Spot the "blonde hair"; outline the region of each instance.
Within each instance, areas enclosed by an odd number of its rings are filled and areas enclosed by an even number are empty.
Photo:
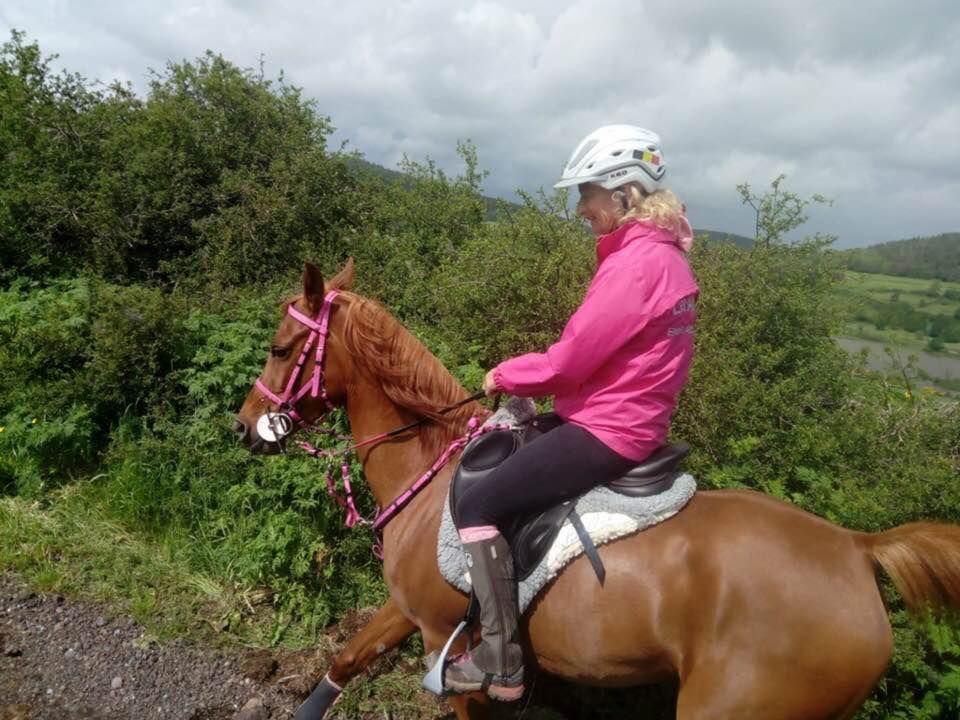
[[[681,236],[682,220],[685,207],[672,191],[663,189],[650,194],[645,193],[640,184],[635,182],[627,184],[617,189],[624,195],[625,211],[616,224],[620,226],[632,221],[648,221],[670,232],[676,237]]]

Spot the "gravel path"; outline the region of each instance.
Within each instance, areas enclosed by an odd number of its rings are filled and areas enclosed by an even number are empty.
[[[0,573],[0,720],[106,720],[164,718],[191,720],[266,720],[291,717],[309,682],[303,673],[316,672],[318,661],[314,652],[275,657],[267,651],[227,651],[198,648],[181,641],[148,643],[142,627],[130,617],[110,615],[103,607],[83,602],[68,601],[58,595],[40,595],[30,592],[11,575]]]

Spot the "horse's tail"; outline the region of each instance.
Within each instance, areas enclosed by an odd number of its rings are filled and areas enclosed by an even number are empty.
[[[866,551],[888,574],[910,608],[916,612],[928,607],[943,609],[949,608],[960,609],[960,525],[923,522],[902,525],[881,533],[859,535],[859,541]]]

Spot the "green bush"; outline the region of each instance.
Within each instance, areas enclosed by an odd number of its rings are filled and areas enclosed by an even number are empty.
[[[0,428],[0,486],[5,492],[34,497],[42,493],[55,477],[60,482],[91,471],[96,453],[102,446],[89,387],[83,379],[90,348],[93,310],[90,303],[88,285],[81,280],[39,289],[20,283],[9,290],[0,292]]]
[[[125,530],[186,555],[190,567],[238,588],[258,588],[275,603],[278,632],[295,617],[313,631],[355,606],[380,602],[386,595],[367,532],[343,530],[341,510],[329,500],[320,464],[299,454],[257,458],[235,443],[229,424],[262,366],[279,315],[277,301],[293,288],[304,258],[316,260],[331,274],[348,254],[357,258],[357,290],[381,299],[470,388],[478,387],[487,368],[516,353],[547,348],[581,299],[595,264],[592,238],[568,213],[566,195],[540,196],[486,221],[476,149],[462,143],[463,172],[451,178],[431,163],[406,162],[404,181],[354,175],[325,147],[331,126],[296,89],[238,68],[214,54],[165,68],[142,100],[121,86],[98,90],[76,75],[52,74],[38,47],[16,32],[0,52],[0,156],[7,160],[0,185],[0,444],[0,492],[57,504],[56,486],[73,482]],[[673,435],[694,445],[690,468],[707,487],[748,487],[768,492],[853,529],[875,531],[922,517],[960,521],[960,405],[912,387],[917,372],[904,366],[899,383],[868,373],[832,341],[850,315],[884,326],[936,332],[938,343],[953,337],[957,319],[924,313],[902,302],[853,304],[837,287],[841,265],[825,238],[786,243],[783,237],[802,223],[809,203],[786,190],[780,177],[763,198],[741,185],[741,198],[756,211],[759,242],[749,249],[700,240],[689,257],[701,287],[695,363],[674,419]],[[863,718],[934,718],[957,714],[960,656],[955,623],[910,621],[894,592],[887,593],[898,644],[889,678],[864,708]],[[372,500],[354,466],[361,510],[372,512]],[[329,421],[347,431],[339,414]]]
[[[99,490],[114,516],[131,526],[157,534],[177,529],[199,540],[190,550],[192,567],[245,587],[268,587],[278,608],[308,618],[314,629],[330,622],[348,609],[384,597],[378,564],[370,552],[371,536],[365,532],[348,532],[342,527],[343,511],[326,496],[326,483],[320,462],[301,454],[267,458],[252,456],[229,431],[232,418],[261,368],[272,332],[279,318],[276,304],[253,295],[233,297],[234,304],[221,316],[197,308],[184,321],[184,331],[195,343],[189,366],[176,375],[184,393],[179,409],[146,428],[130,417],[114,432]],[[361,509],[368,514],[374,508],[357,469],[353,468]],[[345,432],[344,419],[337,426]]]
[[[728,244],[700,243],[690,257],[702,292],[698,305],[697,348],[690,379],[674,419],[673,433],[694,446],[693,465],[701,477],[716,487],[754,487],[785,497],[803,490],[802,469],[822,467],[821,457],[832,444],[823,445],[822,423],[844,402],[850,363],[845,353],[831,340],[843,321],[832,292],[838,266],[825,244],[816,240],[789,246],[774,243],[743,250]]]
[[[111,431],[125,415],[146,416],[177,396],[173,377],[191,358],[182,322],[183,299],[144,287],[119,287],[83,279],[54,282],[46,287],[18,283],[0,294],[0,423],[5,428],[0,437],[4,485],[17,488],[19,494],[29,494],[92,471]]]
[[[295,87],[237,67],[211,52],[191,62],[172,63],[154,76],[143,100],[118,83],[101,90],[76,74],[53,74],[36,44],[28,44],[19,32],[0,48],[0,100],[6,110],[0,118],[0,154],[7,164],[0,180],[0,264],[7,277],[69,275],[82,266],[111,281],[233,286],[279,278],[300,266],[304,257],[336,258],[340,233],[355,224],[365,203],[343,159],[327,152],[326,140],[333,127]]]
[[[489,367],[514,354],[535,350],[542,351],[557,338],[570,315],[581,301],[595,263],[593,242],[579,222],[567,218],[565,213],[566,193],[544,199],[545,207],[541,211],[529,197],[524,207],[482,227],[442,263],[432,281],[432,298],[437,311],[437,321],[459,352],[460,361],[473,360]]]

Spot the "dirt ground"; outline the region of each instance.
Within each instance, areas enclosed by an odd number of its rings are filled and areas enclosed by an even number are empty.
[[[311,678],[321,675],[330,657],[319,657],[319,652],[286,653],[250,650],[226,651],[193,646],[183,641],[152,642],[134,618],[116,615],[95,604],[70,600],[55,594],[36,594],[25,588],[13,575],[0,573],[0,720],[89,719],[96,720],[170,718],[189,720],[264,720],[290,717],[310,686]]]

